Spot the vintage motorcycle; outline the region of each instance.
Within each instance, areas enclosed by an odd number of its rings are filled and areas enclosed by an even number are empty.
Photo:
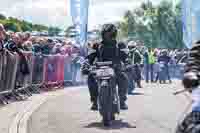
[[[115,82],[115,72],[113,68],[110,66],[112,66],[112,62],[110,61],[106,62],[98,62],[93,66],[90,69],[90,74],[93,74],[97,82],[98,86],[99,95],[98,96],[98,106],[99,112],[103,119],[103,122],[104,126],[110,126],[112,120],[115,120],[115,115],[120,113],[120,101],[118,91],[118,89]]]

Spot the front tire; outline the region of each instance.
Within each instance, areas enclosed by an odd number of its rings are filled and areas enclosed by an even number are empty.
[[[109,118],[105,116],[103,116],[103,125],[106,127],[110,127],[111,125],[111,120],[107,119]]]
[[[107,86],[103,86],[105,87],[101,87],[99,95],[99,104],[100,110],[99,108],[100,114],[101,114],[103,118],[103,122],[104,126],[108,127],[109,126],[111,125],[112,115],[112,104],[111,89]]]

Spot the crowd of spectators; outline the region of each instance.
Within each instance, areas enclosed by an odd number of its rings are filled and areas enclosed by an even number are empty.
[[[141,82],[141,80],[145,80],[147,84],[148,83],[155,83],[159,81],[159,83],[166,83],[167,79],[168,80],[170,84],[172,82],[172,78],[182,78],[182,76],[184,69],[184,65],[187,61],[188,50],[186,49],[163,49],[155,48],[157,49],[149,48],[148,48],[143,45],[137,43],[137,42],[132,41],[128,43],[129,51],[129,62],[133,65],[135,65],[134,76],[134,77],[129,76],[129,79],[131,79],[131,83],[129,85],[129,89],[131,94],[134,89],[136,84],[140,89],[142,87]],[[133,84],[132,80],[136,81]]]
[[[45,55],[43,56],[52,55],[62,55],[71,57],[72,61],[72,65],[73,69],[75,66],[77,69],[78,59],[76,59],[82,57],[80,56],[81,52],[79,48],[76,44],[75,41],[71,40],[68,38],[59,38],[47,37],[37,36],[33,36],[28,32],[19,32],[15,33],[11,31],[6,31],[3,26],[4,25],[0,24],[0,50],[0,54],[6,51],[12,54],[14,52],[18,54],[20,58],[19,65],[20,70],[24,75],[28,75],[30,73],[28,67],[28,63],[25,56],[24,57],[24,53],[30,52],[34,54],[35,55]],[[74,72],[77,73],[77,70]]]
[[[56,54],[69,55],[69,56],[75,53],[79,53],[79,49],[73,41],[66,39],[59,39],[46,37],[34,36],[30,36],[32,35],[28,32],[22,33],[21,32],[15,33],[11,31],[6,31],[3,26],[4,25],[0,24],[0,50],[5,49],[11,51],[17,51],[21,50],[26,51],[31,51],[35,53],[40,53],[46,55],[50,55],[48,54],[54,55]]]
[[[6,31],[3,26],[4,25],[0,24],[0,51],[6,50],[11,52],[15,52],[18,53],[22,60],[21,61],[21,66],[26,66],[22,68],[26,68],[27,64],[23,55],[23,52],[33,52],[33,54],[52,55],[60,54],[61,55],[70,56],[74,58],[75,59],[80,53],[81,52],[79,48],[75,43],[75,42],[66,38],[54,38],[38,36],[30,36],[32,35],[28,32],[22,33],[21,32],[15,33],[11,31]],[[167,79],[171,82],[171,75],[170,77],[168,66],[170,65],[175,66],[181,60],[185,59],[184,61],[186,60],[187,54],[187,50],[181,49],[149,49],[139,44],[138,46],[137,42],[131,42],[128,44],[131,57],[130,58],[132,64],[140,64],[140,66],[142,66],[140,70],[139,69],[135,72],[138,76],[134,78],[137,79],[137,83],[139,87],[142,87],[140,80],[143,79],[148,83],[149,81],[154,82],[161,80],[162,70],[164,70],[164,75],[167,75]],[[27,69],[23,70],[24,74],[28,73]],[[164,63],[164,69],[160,66]],[[88,48],[89,46],[93,44],[88,44]]]

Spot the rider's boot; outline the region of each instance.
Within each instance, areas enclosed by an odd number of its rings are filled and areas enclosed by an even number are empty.
[[[125,102],[121,102],[120,105],[120,109],[123,110],[128,110],[128,106]]]
[[[138,87],[141,88],[142,88],[141,81],[139,81],[141,80],[137,81]]]
[[[91,110],[96,111],[98,110],[98,106],[97,102],[93,102],[91,108]]]

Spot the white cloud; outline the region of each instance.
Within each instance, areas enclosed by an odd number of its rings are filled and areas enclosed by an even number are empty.
[[[69,5],[70,5],[69,0],[3,0],[5,1],[1,1],[0,9],[0,13],[3,13],[9,16],[13,16],[31,21],[34,23],[44,24],[49,25],[63,26],[67,26],[71,24],[71,19]],[[121,19],[125,11],[129,9],[132,9],[137,6],[143,1],[146,1],[144,0],[90,0],[89,17],[89,27],[91,27],[108,22],[117,21]],[[151,0],[154,2],[159,2],[162,0]]]

